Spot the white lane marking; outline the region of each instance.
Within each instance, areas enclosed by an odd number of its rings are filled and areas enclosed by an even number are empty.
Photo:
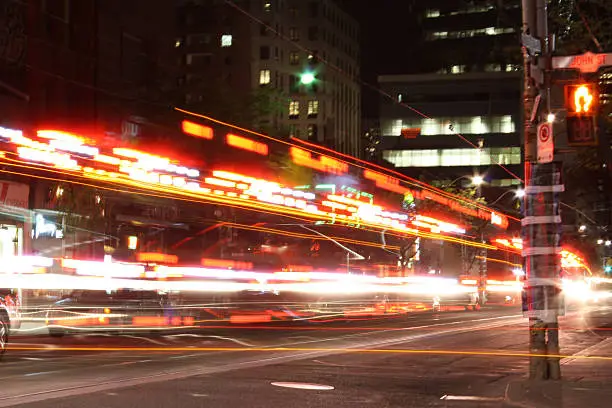
[[[35,361],[41,361],[46,359],[34,357],[22,357],[20,358],[24,360]]]
[[[493,402],[504,401],[505,397],[490,397],[472,396],[450,395],[443,395],[439,400],[456,401],[470,401],[489,402]]]
[[[335,388],[334,386],[321,384],[308,383],[292,382],[272,382],[271,385],[279,387],[299,389],[310,390],[334,390]]]
[[[174,338],[184,337],[199,338],[210,338],[230,341],[243,346],[250,347],[254,347],[257,345],[239,339],[228,337],[212,335],[205,335],[191,334],[187,333],[185,334],[167,335],[163,337]]]
[[[0,407],[7,407],[14,406],[16,401],[23,404],[58,398],[74,396],[132,386],[186,378],[202,375],[207,375],[249,368],[261,367],[282,362],[289,362],[344,353],[338,350],[322,351],[299,352],[289,354],[285,353],[271,357],[229,363],[215,367],[191,368],[178,371],[169,371],[141,376],[113,379],[105,379],[98,378],[96,382],[77,384],[60,388],[48,389],[21,394],[16,394],[4,396],[0,396]],[[510,316],[473,320],[480,321],[506,319],[508,322],[498,322],[492,325],[477,324],[466,328],[455,328],[441,332],[430,332],[419,335],[407,336],[397,339],[370,343],[369,348],[384,345],[399,344],[424,338],[472,331],[476,329],[510,324],[514,321],[523,321],[522,315],[514,315]],[[364,346],[354,345],[344,349],[348,351],[352,348],[360,348]],[[466,323],[466,321],[446,323],[448,325]],[[445,324],[437,324],[423,327],[439,326]],[[197,354],[193,354],[179,357],[191,357]],[[369,332],[374,335],[377,332]]]
[[[45,371],[43,372],[37,372],[25,374],[22,376],[26,377],[42,375],[58,372],[56,371]]]
[[[191,357],[200,356],[201,356],[201,353],[197,353],[199,354],[192,354],[176,356],[170,357],[170,359],[182,359]]]
[[[569,364],[576,360],[582,356],[588,356],[593,355],[599,351],[600,349],[604,349],[609,346],[609,343],[612,342],[612,337],[601,341],[596,344],[586,348],[576,353],[569,357],[562,359],[560,363],[562,365]]]
[[[121,337],[131,338],[135,339],[144,340],[149,342],[153,344],[160,345],[167,345],[166,343],[149,338],[140,336],[130,335],[122,335]]]
[[[194,397],[207,397],[210,395],[206,394],[202,394],[194,393],[189,394]]]

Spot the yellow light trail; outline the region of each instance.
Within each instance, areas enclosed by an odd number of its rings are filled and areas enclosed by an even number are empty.
[[[173,107],[177,111],[192,116],[204,119],[221,125],[226,126],[254,135],[283,144],[296,147],[311,153],[320,154],[320,152],[304,146],[314,145],[309,143],[305,143],[299,146],[293,143],[279,139],[251,130],[201,114],[177,107]],[[400,177],[400,181],[415,187],[434,192],[453,200],[466,204],[474,206],[477,208],[493,212],[494,210],[479,203],[434,187],[416,180],[407,180],[405,175],[396,172],[392,172],[397,175],[389,177]],[[347,164],[365,170],[370,170],[369,167],[334,157],[334,159]],[[343,157],[347,157],[362,162],[360,159],[325,148],[321,146],[317,146],[318,149],[330,150]],[[503,214],[507,217],[515,221],[519,221],[518,218]],[[389,170],[376,165],[374,166],[382,170]]]
[[[116,177],[107,177],[99,174],[91,173],[80,174],[76,172],[64,172],[50,166],[40,165],[33,165],[27,162],[6,158],[6,165],[51,172],[88,179],[125,185],[135,188],[158,192],[163,194],[140,193],[135,191],[128,192],[157,197],[175,199],[196,203],[214,202],[236,208],[248,208],[255,211],[275,215],[281,214],[291,218],[304,220],[335,221],[333,215],[319,214],[313,214],[292,208],[239,198],[219,197],[192,193],[188,191],[167,185],[156,186],[151,184],[123,178],[124,176],[120,174]],[[498,247],[492,245],[434,233],[429,233],[421,231],[401,230],[405,234],[420,237],[457,243],[479,248],[484,248],[497,251]],[[61,182],[66,182],[66,180],[57,179],[15,172],[0,169],[0,172],[44,179]],[[73,181],[69,182],[117,192],[126,192],[122,190]],[[361,224],[380,231],[386,227],[364,222]],[[192,201],[180,197],[190,197]],[[5,152],[11,154],[15,153]]]
[[[36,350],[53,351],[81,351],[90,352],[94,351],[117,352],[133,351],[150,352],[271,352],[321,352],[375,354],[404,354],[427,355],[448,355],[494,357],[508,357],[521,358],[530,357],[565,358],[589,360],[595,360],[612,361],[612,356],[578,355],[550,354],[544,354],[521,352],[475,351],[442,350],[428,349],[378,349],[356,348],[278,347],[82,347],[62,346],[54,348],[31,346],[16,346],[9,344],[8,350],[32,351]]]

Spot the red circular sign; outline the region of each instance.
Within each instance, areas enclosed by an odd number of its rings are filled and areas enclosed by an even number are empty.
[[[542,143],[546,143],[549,140],[550,136],[550,130],[549,125],[543,125],[545,126],[541,126],[539,130],[539,138]]]

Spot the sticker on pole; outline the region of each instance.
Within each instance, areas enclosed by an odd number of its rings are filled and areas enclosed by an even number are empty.
[[[553,137],[552,124],[548,123],[543,123],[538,126],[537,131],[537,163],[549,163],[553,161],[554,146]]]

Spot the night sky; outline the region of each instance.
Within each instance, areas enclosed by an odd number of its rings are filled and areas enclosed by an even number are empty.
[[[399,74],[409,72],[410,65],[418,61],[415,44],[418,31],[415,23],[416,19],[411,10],[410,1],[402,0],[348,0],[346,4],[346,10],[355,16],[361,26],[362,58],[361,63],[362,79],[372,85],[377,85],[377,75],[386,74]],[[363,116],[368,118],[377,117],[378,95],[363,86]]]

